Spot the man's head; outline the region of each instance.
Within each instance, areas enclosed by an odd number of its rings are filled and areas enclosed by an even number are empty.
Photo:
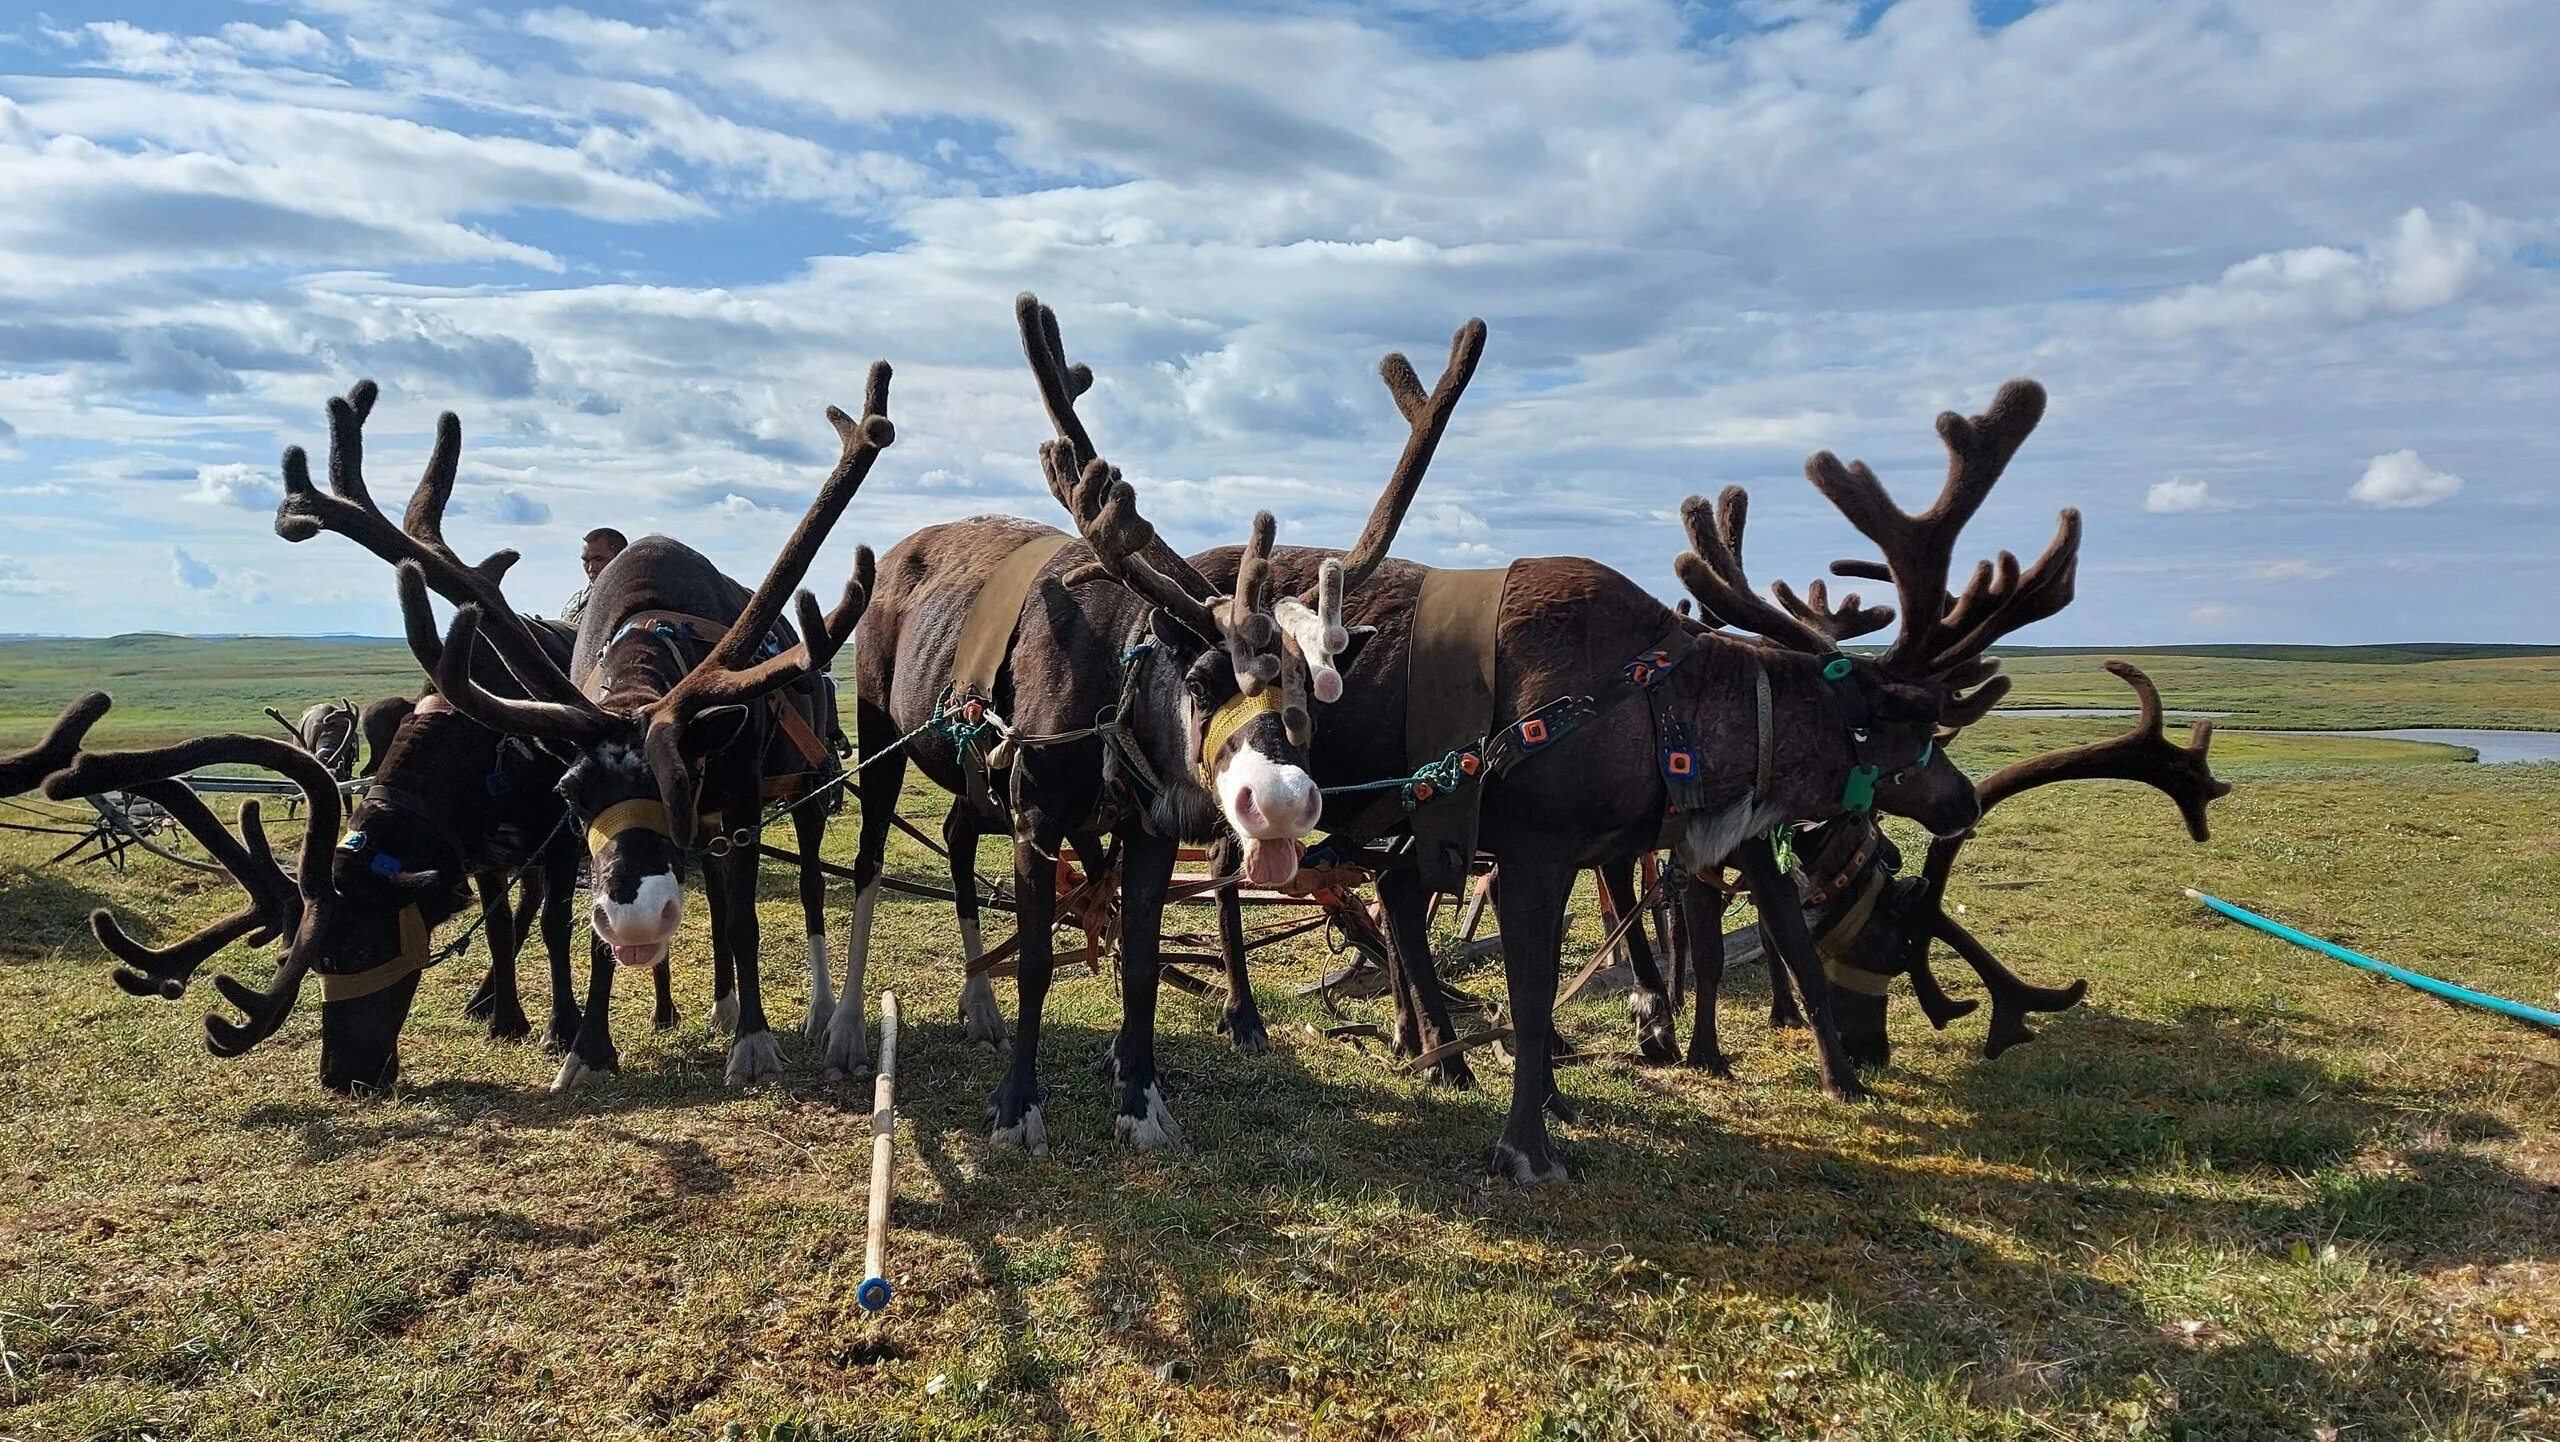
[[[590,582],[594,581],[607,564],[628,546],[627,538],[620,531],[610,528],[598,528],[587,533],[583,540],[581,558],[584,574]]]

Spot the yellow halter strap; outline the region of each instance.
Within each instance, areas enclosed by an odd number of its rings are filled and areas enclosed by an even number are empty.
[[[1215,790],[1214,763],[1234,736],[1258,716],[1280,712],[1285,705],[1278,685],[1267,685],[1257,694],[1248,696],[1240,692],[1221,705],[1210,717],[1201,746],[1199,772],[1203,784]]]
[[[598,815],[587,829],[587,841],[591,855],[600,853],[608,842],[623,830],[642,829],[673,838],[667,809],[660,800],[647,798],[636,798],[612,804]]]
[[[360,972],[339,974],[321,973],[323,1002],[347,1001],[377,993],[430,965],[429,932],[417,905],[402,906],[398,914],[400,945],[398,954],[389,961]]]

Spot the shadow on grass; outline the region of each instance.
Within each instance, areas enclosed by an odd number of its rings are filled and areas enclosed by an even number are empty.
[[[915,1026],[906,1111],[943,1202],[901,1206],[899,1222],[963,1243],[1005,1324],[994,1387],[1025,1399],[1049,1428],[1064,1430],[1048,1361],[1031,1348],[1023,1289],[1044,1279],[1017,1234],[1065,1224],[1100,1253],[1078,1271],[1086,1314],[1115,1344],[1150,1364],[1236,1371],[1245,1385],[1286,1389],[1305,1375],[1375,1373],[1378,1359],[1464,1343],[1484,1308],[1524,1296],[1606,1334],[1628,1306],[1674,1335],[1699,1324],[1701,1299],[1746,1294],[1777,1315],[1843,1306],[1873,1334],[1847,1350],[1859,1366],[1915,1392],[1961,1384],[1977,1406],[2101,1412],[2157,1383],[2191,1435],[2296,1434],[2351,1419],[2370,1437],[2424,1436],[2427,1410],[2462,1411],[2481,1386],[2476,1370],[2421,1348],[2358,1356],[2278,1339],[2315,1332],[2359,1265],[2326,1249],[2345,1241],[2423,1269],[2545,1256],[2560,1200],[2532,1178],[2443,1142],[2494,1136],[2502,1126],[2483,1114],[2441,1114],[2413,1137],[2404,1109],[2356,1077],[2289,1051],[2281,1033],[2310,1042],[2304,1026],[2198,1011],[2164,1024],[2093,1012],[2058,1036],[1942,1081],[1896,1077],[1920,1101],[1837,1110],[1861,1134],[1842,1147],[1643,1094],[1715,1085],[1682,1073],[1646,1073],[1635,1100],[1593,1081],[1583,1126],[1559,1128],[1576,1181],[1525,1193],[1480,1177],[1508,1081],[1489,1069],[1490,1095],[1459,1095],[1388,1080],[1315,1074],[1295,1047],[1244,1060],[1173,1016],[1160,1039],[1170,1104],[1193,1138],[1183,1151],[1142,1157],[1109,1142],[1115,1088],[1085,1064],[1108,1045],[1106,1029],[1050,1023],[1043,1044],[1052,1158],[988,1153],[981,1114],[1001,1065],[946,1024]],[[2268,1325],[2182,1331],[2160,1297],[2093,1264],[2110,1243],[2135,1244],[2172,1266],[2239,1252],[2245,1288],[2274,1299]],[[1411,1273],[1423,1235],[1366,1250],[1311,1247],[1303,1234],[1342,1224],[1487,1231],[1537,1245],[1492,1257],[1431,1253],[1428,1278]],[[2254,1175],[2308,1198],[2277,1203],[2217,1180]],[[1592,1257],[1626,1258],[1630,1270],[1596,1270]]]
[[[130,933],[148,940],[157,929],[126,908],[112,905],[118,898],[77,878],[84,874],[46,867],[0,875],[0,964],[19,965],[48,961],[65,948],[84,944],[103,961],[107,959],[89,931],[86,920],[91,911],[104,907],[115,911]]]

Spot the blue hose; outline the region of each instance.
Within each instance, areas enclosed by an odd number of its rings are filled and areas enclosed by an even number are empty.
[[[2501,1014],[2543,1028],[2560,1031],[2560,1014],[2488,994],[2482,993],[2369,957],[2275,921],[2189,887],[2184,894],[2208,908],[2294,944],[2387,977],[2437,997]]]

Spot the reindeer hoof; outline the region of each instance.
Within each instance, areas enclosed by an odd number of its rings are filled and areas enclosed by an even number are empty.
[[[982,975],[965,982],[959,999],[964,1034],[968,1040],[1000,1050],[1006,1042],[1007,1028],[1003,1013],[988,979]]]
[[[814,1041],[825,1039],[830,1027],[834,1004],[831,997],[821,994],[813,996],[802,1027],[802,1034],[807,1038]]]
[[[726,1084],[732,1087],[755,1086],[780,1080],[783,1072],[779,1043],[769,1030],[761,1030],[737,1038],[729,1049],[725,1076]]]
[[[1686,1057],[1684,1063],[1688,1067],[1703,1071],[1715,1079],[1727,1081],[1732,1080],[1731,1058],[1720,1052],[1701,1052],[1693,1049]]]
[[[1115,1140],[1141,1150],[1153,1150],[1180,1145],[1184,1134],[1165,1107],[1159,1086],[1152,1084],[1145,1088],[1139,1099],[1143,1107],[1141,1114],[1124,1111],[1115,1117]]]
[[[1550,1141],[1525,1150],[1503,1140],[1495,1146],[1488,1171],[1492,1177],[1505,1178],[1522,1187],[1537,1186],[1569,1180],[1569,1172]]]
[[[714,1028],[724,1034],[735,1036],[740,1010],[738,994],[734,991],[716,1000],[711,1013],[711,1020]]]
[[[1231,1010],[1222,1014],[1217,1031],[1228,1036],[1234,1049],[1241,1054],[1258,1055],[1268,1052],[1270,1046],[1266,1026],[1257,1010]]]
[[[862,1079],[871,1075],[873,1068],[865,1019],[858,1012],[839,1005],[827,1028],[825,1079],[831,1082]]]
[[[564,1057],[562,1065],[549,1089],[555,1094],[578,1088],[600,1079],[610,1073],[618,1071],[618,1058],[610,1058],[600,1064],[591,1063],[573,1052]]]
[[[1018,1147],[1036,1156],[1047,1156],[1050,1150],[1041,1107],[1035,1104],[1024,1111],[1018,1121],[1010,1126],[995,1126],[989,1134],[990,1145]]]
[[[1477,1087],[1476,1077],[1463,1054],[1454,1053],[1421,1072],[1426,1084],[1444,1085],[1455,1091],[1470,1091]]]

